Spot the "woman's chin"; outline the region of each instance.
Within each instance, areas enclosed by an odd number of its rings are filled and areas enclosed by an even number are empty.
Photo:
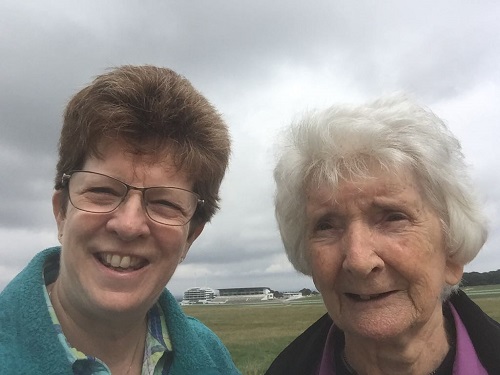
[[[88,297],[92,306],[91,311],[99,312],[99,314],[108,318],[114,319],[120,316],[143,314],[147,312],[146,306],[150,306],[143,296],[138,297],[135,293],[123,291],[119,292],[109,291],[100,291]]]
[[[397,339],[404,336],[407,332],[409,333],[412,328],[411,324],[404,314],[400,312],[399,314],[382,314],[369,316],[355,317],[351,317],[346,324],[339,324],[339,327],[345,332],[346,336],[361,337],[364,339],[379,341],[384,341]]]
[[[373,327],[368,327],[364,325],[360,326],[350,327],[344,332],[347,337],[356,337],[361,338],[364,340],[371,340],[375,341],[379,343],[396,340],[401,337],[403,337],[406,331],[403,327],[399,328],[394,326],[389,326],[382,324],[376,323],[372,323],[379,326]]]

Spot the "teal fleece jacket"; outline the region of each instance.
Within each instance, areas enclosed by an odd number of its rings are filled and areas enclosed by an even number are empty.
[[[26,268],[13,279],[0,294],[0,375],[46,375],[73,374],[72,368],[67,359],[63,348],[59,341],[47,309],[43,291],[43,268],[46,260],[50,257],[60,257],[60,246],[44,250],[36,255]],[[174,352],[172,365],[169,372],[170,375],[239,375],[228,351],[215,334],[199,321],[184,314],[175,298],[165,289],[158,300],[164,312]]]

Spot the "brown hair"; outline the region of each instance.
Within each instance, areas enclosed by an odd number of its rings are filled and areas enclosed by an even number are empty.
[[[82,168],[87,158],[91,156],[99,157],[98,145],[104,140],[123,139],[133,152],[143,155],[163,157],[166,150],[174,159],[175,166],[180,169],[189,173],[194,182],[193,190],[205,200],[205,204],[197,209],[193,220],[200,223],[209,221],[218,208],[219,197],[218,192],[227,167],[230,151],[230,140],[227,127],[220,115],[207,99],[196,90],[188,80],[170,69],[151,66],[126,66],[115,68],[104,74],[98,76],[91,84],[80,91],[71,99],[66,108],[59,143],[59,157],[55,182],[55,189],[62,189],[61,180],[63,174]],[[63,208],[68,203],[65,198]]]

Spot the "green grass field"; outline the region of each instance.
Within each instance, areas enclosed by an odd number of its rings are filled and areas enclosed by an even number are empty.
[[[237,366],[244,375],[262,375],[278,353],[309,326],[327,311],[324,306],[320,297],[309,297],[286,304],[280,302],[276,303],[252,305],[199,305],[183,306],[184,312],[201,320],[217,334],[228,348]],[[465,290],[474,301],[491,317],[500,322],[500,285],[469,288]]]

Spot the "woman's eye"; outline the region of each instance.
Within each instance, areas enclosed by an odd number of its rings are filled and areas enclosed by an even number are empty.
[[[407,216],[403,214],[398,212],[393,212],[395,213],[388,213],[390,214],[386,215],[385,220],[388,221],[394,222],[397,221],[406,220],[407,218]]]
[[[149,205],[155,206],[157,209],[161,209],[165,210],[165,209],[182,211],[182,208],[177,204],[171,201],[167,200],[154,200],[156,201],[151,201],[150,200]]]
[[[387,214],[387,219],[388,221],[392,221],[405,220],[406,218],[406,216],[399,212],[395,212],[388,215]]]
[[[166,200],[157,200],[150,203],[161,206],[171,207],[175,207],[177,206],[170,201]]]
[[[343,227],[342,223],[337,222],[334,220],[320,220],[312,226],[312,229],[310,233],[310,237],[318,240],[325,239],[338,239],[342,235]]]
[[[324,231],[328,230],[333,229],[333,227],[330,223],[326,222],[321,222],[317,224],[315,228],[317,232],[318,231]]]
[[[120,194],[114,189],[110,187],[103,187],[105,186],[100,187],[96,186],[98,187],[92,187],[87,190],[88,193],[104,195],[112,195],[119,196]]]
[[[320,233],[326,234],[329,233],[337,233],[343,229],[343,227],[342,223],[336,220],[321,220],[316,224],[314,228],[315,232]]]

